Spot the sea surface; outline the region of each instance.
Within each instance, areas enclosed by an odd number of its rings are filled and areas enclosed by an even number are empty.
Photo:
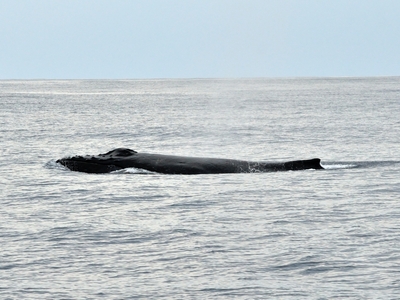
[[[152,80],[0,80],[0,299],[400,299],[400,77],[377,77],[373,78],[307,78]],[[104,153],[118,147],[127,147],[140,152],[264,161],[284,161],[319,157],[326,169],[269,173],[190,175],[166,175],[130,169],[109,174],[86,174],[67,170],[55,161],[66,156]]]

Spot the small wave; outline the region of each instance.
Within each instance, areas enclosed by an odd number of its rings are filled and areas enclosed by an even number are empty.
[[[324,169],[332,170],[333,169],[346,169],[355,168],[359,165],[353,164],[332,164],[324,165],[326,164],[321,164]]]
[[[126,168],[124,169],[123,169],[111,172],[113,174],[160,174],[155,172],[154,172],[143,169],[135,168]]]
[[[61,164],[56,162],[56,160],[51,160],[47,162],[44,166],[45,168],[50,169],[65,170],[69,170],[66,167]]]
[[[385,167],[392,166],[397,166],[399,163],[399,161],[355,161],[351,162],[326,162],[321,165],[325,168],[329,170],[342,169],[365,168]]]

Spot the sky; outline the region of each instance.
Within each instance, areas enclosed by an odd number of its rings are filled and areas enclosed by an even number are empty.
[[[400,0],[394,0],[0,0],[0,79],[132,79],[165,78],[221,78],[288,77],[400,76]]]

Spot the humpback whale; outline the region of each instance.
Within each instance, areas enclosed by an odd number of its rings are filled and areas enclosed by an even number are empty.
[[[294,170],[317,169],[323,169],[318,158],[306,160],[298,160],[294,161],[273,163],[269,162],[257,162],[238,160],[214,158],[192,157],[165,155],[145,153],[139,153],[133,150],[126,148],[117,148],[106,153],[97,155],[76,156],[59,159],[56,162],[73,171],[89,173],[107,173],[127,168],[136,168],[164,174],[202,174],[235,173],[270,172]]]

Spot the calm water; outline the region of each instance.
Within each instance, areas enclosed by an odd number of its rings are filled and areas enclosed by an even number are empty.
[[[352,78],[221,80],[18,81],[0,81],[0,152],[0,299],[7,299],[296,299],[399,299],[400,293],[400,77]],[[93,175],[68,171],[55,163],[56,159],[71,155],[103,153],[117,147],[127,147],[137,151],[167,154],[278,161],[319,157],[327,169],[260,174],[176,175],[147,174],[133,169],[113,174]]]

